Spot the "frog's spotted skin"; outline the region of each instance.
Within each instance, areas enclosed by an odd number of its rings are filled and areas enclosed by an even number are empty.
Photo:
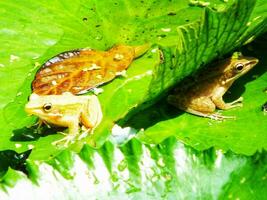
[[[79,134],[80,124],[85,127],[84,133],[92,132],[94,128],[96,128],[102,119],[102,113],[100,104],[98,100],[97,96],[93,95],[83,96],[76,96],[69,93],[64,93],[61,95],[43,95],[41,96],[34,93],[30,96],[29,101],[25,107],[25,111],[30,114],[38,116],[40,119],[40,121],[51,124],[64,127],[68,127],[69,131],[63,139],[54,143],[57,144],[65,141],[65,145],[68,145],[68,143],[73,141]]]
[[[225,103],[222,97],[233,83],[233,82],[246,73],[251,69],[258,63],[258,59],[250,57],[246,57],[239,55],[238,57],[234,56],[224,61],[217,66],[209,68],[211,70],[202,72],[196,77],[196,82],[188,87],[180,87],[176,90],[174,94],[168,97],[168,102],[178,108],[192,114],[217,120],[222,120],[226,118],[235,118],[231,116],[223,116],[218,114],[214,114],[216,108],[225,110],[237,107],[241,107],[243,98],[242,97],[230,103]]]
[[[66,92],[70,92],[73,94],[82,94],[95,87],[110,81],[127,69],[133,60],[135,58],[146,52],[149,47],[149,44],[135,47],[123,45],[116,46],[107,51],[98,51],[90,49],[82,49],[65,52],[54,57],[47,61],[37,73],[33,82],[32,85],[33,92],[40,95],[58,95]]]

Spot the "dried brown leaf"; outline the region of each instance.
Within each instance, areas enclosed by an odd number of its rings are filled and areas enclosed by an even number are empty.
[[[118,75],[128,68],[134,58],[142,54],[150,47],[146,45],[135,47],[122,45],[118,45],[107,51],[100,51],[88,49],[83,49],[70,51],[62,53],[52,58],[45,63],[37,73],[33,82],[32,85],[33,92],[40,95],[59,95],[65,92],[70,92],[74,94],[80,94],[86,92],[91,89],[114,79]]]

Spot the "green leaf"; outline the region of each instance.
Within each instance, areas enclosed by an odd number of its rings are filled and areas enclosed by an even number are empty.
[[[80,155],[85,155],[90,151],[90,158],[95,161],[92,163],[80,158],[74,154],[69,154],[73,162],[69,165],[69,159],[65,160],[61,156],[57,156],[58,166],[68,166],[68,171],[72,176],[67,181],[65,178],[65,172],[58,168],[53,168],[44,162],[31,162],[27,163],[30,174],[38,174],[37,184],[32,184],[30,180],[11,170],[7,172],[5,180],[0,183],[6,190],[8,194],[0,190],[0,197],[4,199],[10,199],[25,198],[29,199],[36,198],[74,199],[176,199],[224,199],[229,198],[238,199],[264,199],[266,196],[266,162],[266,152],[258,153],[251,157],[236,155],[231,153],[223,154],[221,150],[210,149],[203,152],[200,152],[179,143],[173,137],[164,141],[158,145],[145,145],[134,139],[126,144],[121,148],[119,148],[110,143],[100,151],[105,151],[109,158],[97,150],[85,145]],[[12,185],[7,185],[7,177],[13,178],[16,177],[21,179],[15,181]],[[104,165],[112,158],[112,166]],[[26,189],[32,192],[22,192]]]
[[[266,165],[263,163],[266,163],[266,153],[262,153],[264,154],[258,154],[254,155],[252,159],[247,161],[246,165],[245,165],[239,170],[231,174],[231,179],[233,180],[224,186],[224,190],[220,195],[220,199],[225,199],[225,197],[232,198],[239,197],[237,198],[244,199],[259,199],[266,198],[267,194],[266,195],[265,181],[267,177],[266,176]]]
[[[8,187],[14,187],[16,184],[18,180],[27,179],[26,175],[19,171],[14,170],[12,169],[8,169],[7,173],[2,177],[1,176],[0,183],[1,188],[4,192],[8,191]],[[4,196],[2,195],[0,195],[0,196]]]
[[[257,154],[253,157],[238,156],[230,153],[224,155],[221,151],[210,149],[204,152],[198,152],[177,142],[176,138],[198,148],[199,140],[203,138],[200,149],[205,149],[215,145],[225,150],[229,149],[249,155],[267,144],[263,134],[258,134],[254,141],[249,131],[240,143],[228,142],[219,137],[213,137],[212,141],[208,141],[204,138],[205,134],[197,135],[190,129],[194,141],[177,134],[183,127],[180,121],[184,117],[186,127],[196,123],[197,129],[208,121],[184,114],[172,120],[179,120],[179,125],[172,123],[166,126],[161,122],[147,130],[146,134],[153,130],[153,143],[163,142],[158,145],[144,145],[135,138],[119,149],[109,142],[104,143],[109,135],[112,126],[119,120],[122,125],[134,114],[141,111],[139,116],[147,113],[144,109],[166,95],[175,84],[211,61],[230,52],[236,48],[253,40],[260,34],[267,30],[266,26],[267,4],[264,0],[231,0],[227,1],[213,0],[208,2],[180,0],[172,1],[146,1],[114,0],[110,1],[82,0],[35,1],[31,0],[12,1],[2,0],[0,4],[0,39],[1,43],[0,56],[0,113],[0,125],[1,131],[0,150],[15,150],[20,153],[33,148],[27,163],[26,168],[30,179],[21,173],[10,168],[19,169],[25,164],[25,160],[8,160],[4,151],[1,152],[0,158],[1,184],[8,193],[0,191],[0,198],[17,198],[25,188],[31,188],[31,194],[41,195],[46,194],[53,199],[54,195],[59,199],[68,197],[72,199],[88,197],[110,198],[157,199],[161,198],[172,199],[198,199],[234,198],[245,197],[254,194],[258,197],[266,196],[266,166],[265,152]],[[79,152],[81,159],[71,151],[55,147],[50,143],[61,138],[56,129],[27,127],[35,122],[36,118],[28,117],[23,110],[31,91],[30,85],[36,71],[50,57],[67,50],[88,47],[105,50],[119,43],[131,45],[152,44],[152,48],[143,56],[133,62],[127,73],[128,77],[120,77],[103,87],[104,91],[99,97],[104,110],[104,120],[93,135],[87,141],[92,147],[104,145],[98,151],[80,141],[68,148]],[[256,101],[251,104],[253,108],[246,107],[240,114],[246,116],[257,105],[259,109],[266,99],[263,92],[259,94],[258,89],[266,83],[266,74],[248,83],[244,94],[247,102],[251,102],[255,96]],[[161,110],[159,115],[153,111],[157,118],[154,122],[171,118],[165,113],[171,108],[166,104],[157,108]],[[263,130],[266,118],[260,117],[263,122],[257,120],[260,113],[257,109],[254,122],[260,125],[258,133]],[[175,138],[164,139],[175,132]],[[233,129],[229,124],[227,130],[238,130],[242,128]],[[239,82],[242,87],[248,79]],[[52,185],[48,194],[46,185]],[[35,160],[48,160],[47,164]],[[172,112],[172,118],[176,117],[177,112]],[[151,126],[150,119],[146,127]],[[262,54],[260,60],[265,60]]]

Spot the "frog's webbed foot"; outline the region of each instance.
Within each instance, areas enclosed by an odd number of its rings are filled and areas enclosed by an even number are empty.
[[[237,117],[233,116],[224,116],[218,113],[210,114],[203,113],[189,108],[188,109],[187,107],[186,112],[188,112],[195,115],[203,117],[212,119],[213,120],[222,121],[226,119],[234,119]]]
[[[62,138],[62,139],[52,142],[52,145],[57,145],[55,146],[62,144],[62,146],[67,147],[69,146],[69,144],[73,143],[75,140],[77,136],[76,134],[70,134],[62,132],[59,132],[65,136],[65,137]]]
[[[61,132],[58,133],[60,133],[65,136],[65,137],[59,140],[53,142],[52,145],[58,145],[63,144],[64,147],[67,147],[76,140],[80,140],[84,138],[88,135],[88,133],[92,131],[92,129],[84,127],[83,125],[82,128],[81,132],[82,132],[78,137],[78,134],[73,134]]]

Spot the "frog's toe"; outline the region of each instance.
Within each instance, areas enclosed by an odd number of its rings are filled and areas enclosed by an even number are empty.
[[[233,102],[242,102],[244,99],[242,96],[240,97]]]
[[[213,120],[222,121],[225,119],[220,115],[218,114],[211,114],[213,115],[209,115],[208,117]]]
[[[52,145],[58,146],[59,145],[61,146],[62,143],[62,146],[67,147],[69,146],[69,144],[73,143],[76,137],[76,135],[68,134],[67,136],[64,132],[64,135],[66,135],[65,137],[59,140],[53,142]]]
[[[228,104],[230,105],[230,106],[238,104],[242,104],[243,100],[243,97],[240,97],[234,101]]]
[[[67,134],[69,133],[61,132],[57,132],[65,136],[69,135]]]
[[[231,106],[235,107],[243,107],[243,103],[237,103]]]
[[[226,119],[236,119],[236,117],[234,116],[224,116],[220,114],[216,113],[217,114],[212,114],[208,116],[209,118],[213,120],[222,121]]]
[[[234,103],[229,104],[228,109],[231,109],[237,107],[243,107],[243,103],[238,102],[234,102]]]
[[[84,127],[85,128],[81,130],[83,131],[78,138],[78,140],[80,140],[86,137],[91,130],[92,129],[87,129]]]

